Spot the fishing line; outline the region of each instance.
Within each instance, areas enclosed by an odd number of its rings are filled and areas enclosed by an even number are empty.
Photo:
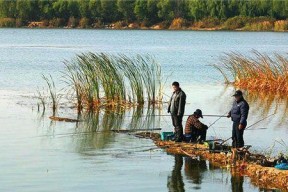
[[[228,112],[227,112],[225,113],[221,116],[217,116],[220,117],[213,122],[213,123],[208,126],[208,130],[211,126],[212,127],[214,132],[216,138],[217,137],[218,137],[214,127],[213,128],[212,126],[223,117],[228,117],[223,115],[228,114]],[[209,116],[211,116],[210,114]],[[204,116],[204,115],[203,114],[203,116]]]
[[[254,123],[246,128],[244,129],[246,130],[250,128],[264,120],[276,114],[276,112],[272,114],[267,116],[264,118]],[[233,138],[231,137],[229,137],[229,138],[223,141],[220,145],[222,145],[228,141],[229,140]]]

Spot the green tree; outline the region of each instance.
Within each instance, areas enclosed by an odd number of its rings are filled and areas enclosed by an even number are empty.
[[[89,5],[90,15],[92,19],[101,19],[101,1],[99,0],[90,0],[89,3]]]
[[[197,21],[209,15],[209,11],[207,10],[207,6],[206,1],[198,0],[190,0],[188,5],[189,7],[190,14],[193,19]]]
[[[53,3],[54,16],[55,17],[67,19],[70,17],[68,6],[68,1],[64,0],[58,0]]]
[[[159,10],[158,9],[158,14],[159,18],[161,18],[162,20],[171,21],[175,16],[175,12],[174,14],[173,8],[175,5],[175,1],[171,0],[159,0],[159,1],[157,5],[157,6]]]
[[[119,13],[117,8],[116,1],[113,1],[101,0],[101,9],[100,13],[102,18],[104,22],[109,22],[107,23],[119,20]]]
[[[16,17],[23,20],[24,21],[28,21],[37,20],[39,19],[39,15],[38,3],[37,1],[23,0],[20,0],[16,1]]]
[[[17,14],[16,5],[16,1],[10,1],[4,0],[0,0],[0,17],[3,18],[7,17],[8,18],[15,18]]]
[[[135,19],[134,9],[135,5],[135,0],[117,0],[117,7],[119,12],[123,17],[124,20],[128,22],[136,20]]]

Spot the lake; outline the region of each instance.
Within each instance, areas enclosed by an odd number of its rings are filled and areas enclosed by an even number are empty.
[[[288,33],[256,32],[218,32],[184,31],[108,30],[20,29],[0,29],[0,48],[1,52],[0,67],[0,116],[1,124],[0,147],[0,165],[2,169],[0,175],[0,191],[163,191],[210,191],[216,189],[223,191],[256,191],[261,190],[250,182],[249,178],[231,174],[229,170],[214,167],[204,160],[170,155],[155,147],[152,141],[138,138],[128,134],[119,134],[108,131],[112,128],[128,128],[130,120],[125,116],[118,119],[121,124],[111,124],[106,122],[116,122],[115,118],[105,111],[85,117],[87,121],[80,123],[51,122],[48,117],[52,114],[49,109],[43,114],[37,111],[38,100],[34,97],[38,88],[42,90],[45,85],[41,75],[52,75],[59,89],[66,87],[61,78],[64,67],[63,61],[72,59],[77,54],[85,52],[103,52],[113,54],[150,54],[162,65],[164,79],[166,79],[164,101],[171,93],[170,85],[172,81],[179,81],[187,96],[186,114],[192,114],[196,108],[201,108],[204,114],[217,114],[222,115],[227,113],[233,100],[231,96],[234,91],[233,87],[226,87],[220,74],[211,65],[219,62],[224,53],[234,51],[249,55],[253,49],[271,55],[275,52],[283,54],[288,52]],[[251,108],[248,124],[252,124],[272,113],[276,110],[276,115],[261,122],[245,132],[245,142],[254,146],[251,150],[276,154],[281,151],[287,152],[288,134],[286,113],[287,103],[286,99],[262,98],[255,96],[248,96]],[[229,119],[223,118],[208,129],[208,137],[229,138],[231,134],[231,123]],[[154,128],[159,127],[167,131],[172,129],[170,117],[157,117],[147,123],[144,118],[136,125],[140,128]],[[58,112],[60,116],[73,118],[77,116],[76,111],[64,106]],[[202,122],[210,125],[218,118],[205,117]],[[166,105],[158,113],[166,114]],[[268,149],[275,144],[273,150]]]

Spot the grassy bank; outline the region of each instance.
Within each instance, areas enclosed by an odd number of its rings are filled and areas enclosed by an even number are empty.
[[[166,30],[231,30],[254,31],[288,31],[288,20],[276,20],[272,18],[266,17],[251,17],[237,16],[225,20],[211,17],[208,17],[198,21],[193,22],[182,18],[176,18],[171,21],[166,21],[158,23],[153,24],[149,24],[145,21],[141,22],[133,22],[119,21],[112,23],[105,23],[98,20],[94,21],[87,18],[83,18],[79,19],[72,17],[67,20],[59,18],[55,18],[50,20],[43,20],[35,22],[29,22],[25,23],[19,19],[9,18],[0,18],[0,27],[7,27],[11,28],[15,27],[42,28],[78,28],[82,29],[86,28],[95,29],[143,29]]]

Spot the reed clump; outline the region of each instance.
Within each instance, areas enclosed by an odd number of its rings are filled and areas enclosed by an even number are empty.
[[[227,83],[231,83],[238,88],[245,89],[249,91],[256,91],[268,94],[270,93],[283,95],[288,93],[288,54],[281,55],[276,53],[271,56],[257,52],[258,51],[253,51],[252,56],[246,56],[236,52],[226,53],[221,60],[220,64],[215,64],[214,67],[221,72],[226,82]]]
[[[72,61],[65,61],[66,70],[64,73],[65,81],[71,89],[76,97],[78,112],[85,108],[88,110],[93,110],[100,107],[110,107],[114,108],[119,107],[123,108],[123,109],[138,105],[143,105],[145,101],[152,105],[162,101],[161,68],[150,55],[145,56],[137,55],[133,57],[129,57],[125,55],[113,55],[102,53],[90,53],[78,54]]]

